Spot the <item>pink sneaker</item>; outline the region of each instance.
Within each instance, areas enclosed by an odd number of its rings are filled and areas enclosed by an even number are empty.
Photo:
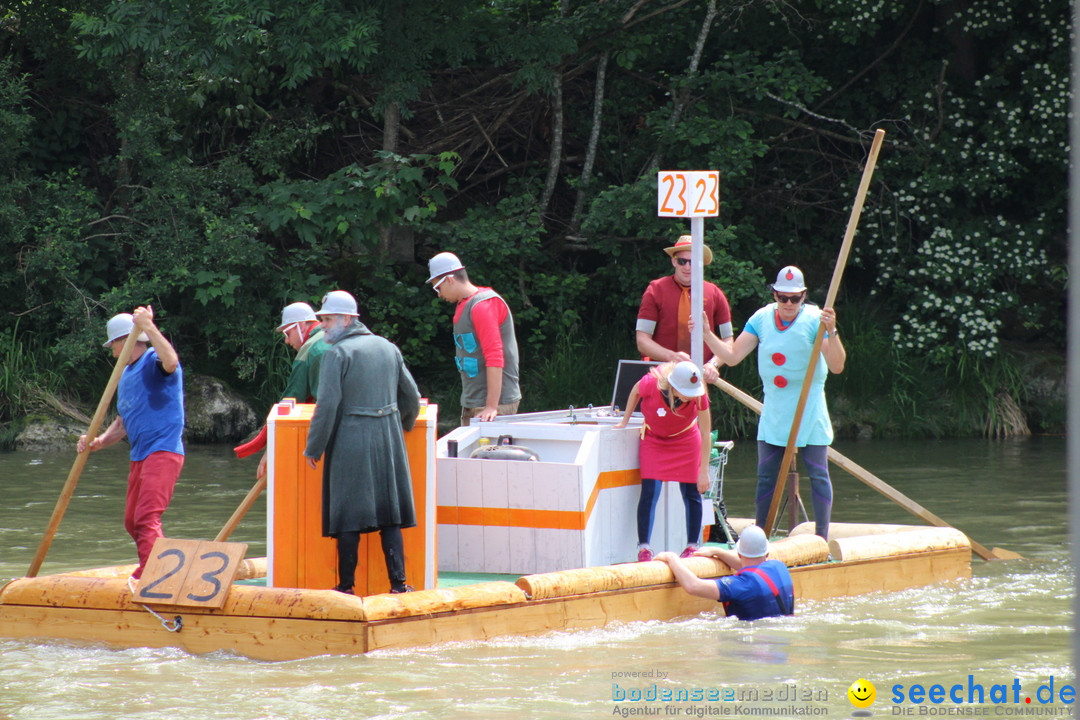
[[[691,544],[684,549],[680,555],[680,558],[686,558],[690,557],[699,549],[698,545]]]
[[[647,562],[653,560],[654,555],[650,547],[646,546],[640,546],[638,553],[638,562]]]

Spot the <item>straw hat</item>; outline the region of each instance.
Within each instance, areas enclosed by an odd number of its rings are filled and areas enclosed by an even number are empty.
[[[690,252],[692,248],[692,235],[681,235],[672,247],[665,248],[664,251],[671,257],[680,252]],[[710,265],[713,259],[713,254],[710,248],[703,243],[703,253],[704,265]]]

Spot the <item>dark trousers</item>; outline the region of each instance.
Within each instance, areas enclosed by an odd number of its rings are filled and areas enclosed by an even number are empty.
[[[828,446],[816,445],[808,445],[799,449],[810,478],[816,534],[827,540],[833,500],[833,491],[829,474],[827,456]],[[780,468],[786,448],[769,444],[763,441],[758,441],[758,477],[756,495],[756,522],[760,528],[764,526],[772,500]]]
[[[392,590],[400,590],[404,588],[406,579],[402,533],[400,526],[388,526],[379,529],[381,542]],[[339,567],[339,590],[351,590],[355,583],[355,571],[358,560],[358,548],[361,532],[341,532],[336,535]]]
[[[638,539],[640,544],[649,544],[655,515],[655,510],[662,488],[661,481],[643,478],[641,482],[641,493],[637,510]],[[695,483],[679,483],[685,508],[688,544],[698,544],[701,530],[702,512],[702,497]]]

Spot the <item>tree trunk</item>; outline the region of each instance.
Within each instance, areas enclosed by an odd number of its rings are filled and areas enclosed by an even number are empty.
[[[379,255],[392,261],[410,262],[414,259],[415,238],[412,229],[404,225],[392,224],[378,227],[379,239]],[[396,102],[392,102],[387,105],[384,115],[383,142],[382,150],[389,152],[398,153],[401,132],[400,111],[400,105]]]
[[[548,166],[548,171],[539,209],[541,216],[546,213],[554,193],[562,160],[564,125],[562,77],[562,73],[560,69],[554,77],[552,96],[552,135]],[[560,16],[565,18],[569,8],[569,0],[560,0]]]
[[[717,0],[710,0],[699,33],[685,78],[688,82],[697,76],[704,45],[717,14]],[[681,119],[682,114],[689,103],[691,91],[689,87],[683,87],[675,99],[671,115],[666,125],[665,134],[673,130]],[[643,175],[658,167],[660,161],[659,150],[656,150],[642,169]]]
[[[541,215],[546,213],[555,190],[561,162],[563,143],[563,119],[562,77],[561,73],[554,78],[554,87],[552,95],[552,127],[551,144],[548,163],[548,171],[540,204],[540,211]]]
[[[582,170],[578,189],[570,224],[572,233],[579,227],[587,188],[592,178],[592,170],[594,166],[602,121],[602,110],[606,80],[606,70],[610,54],[608,50],[599,57],[594,94],[594,104],[591,130],[585,159]]]
[[[400,105],[396,102],[391,102],[386,105],[383,118],[383,136],[382,151],[397,153],[400,131]],[[378,246],[377,250],[378,256],[384,258],[390,255],[398,255],[397,249],[394,244],[396,225],[379,225],[378,230]]]

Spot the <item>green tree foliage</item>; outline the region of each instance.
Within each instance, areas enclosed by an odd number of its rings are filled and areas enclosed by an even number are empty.
[[[105,317],[138,303],[154,303],[189,364],[273,396],[266,363],[283,358],[271,328],[282,305],[342,286],[360,298],[365,320],[401,345],[427,392],[451,392],[447,309],[423,287],[426,259],[442,249],[460,253],[477,282],[498,288],[514,309],[526,365],[554,345],[571,357],[594,338],[632,337],[634,311],[645,283],[670,269],[662,249],[687,227],[655,215],[656,170],[717,168],[722,174],[722,216],[705,224],[716,259],[707,273],[732,298],[737,326],[765,297],[766,282],[783,263],[803,265],[818,302],[824,294],[874,128],[888,133],[845,280],[841,314],[873,319],[871,346],[897,369],[881,376],[908,402],[915,359],[942,377],[1002,377],[1000,355],[1017,342],[1061,347],[1069,25],[1069,3],[1010,0],[843,0],[797,3],[756,0],[391,0],[273,3],[268,0],[80,0],[63,5],[17,0],[0,12],[0,243],[9,260],[0,271],[0,329],[13,338],[16,318],[27,318],[63,368],[85,367]],[[979,393],[993,395],[1003,389],[975,383]]]

